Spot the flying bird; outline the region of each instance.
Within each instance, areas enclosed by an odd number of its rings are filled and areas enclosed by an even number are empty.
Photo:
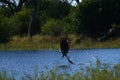
[[[69,58],[67,55],[68,52],[70,48],[70,44],[69,46],[70,42],[68,39],[69,38],[62,38],[60,42],[60,48],[62,55],[63,53],[62,57],[64,57],[64,55],[67,59],[69,63],[74,64]]]
[[[68,53],[70,47],[69,46],[69,42],[67,38],[62,38],[60,42],[60,46],[61,54],[62,52],[64,58],[64,56],[67,57],[67,53]]]

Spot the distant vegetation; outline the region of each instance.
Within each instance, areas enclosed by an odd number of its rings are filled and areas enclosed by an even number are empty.
[[[60,36],[64,34],[69,34],[67,35],[73,34],[79,36],[81,35],[90,37],[94,39],[95,39],[103,35],[107,32],[108,32],[110,28],[116,27],[120,27],[120,0],[83,0],[80,2],[77,0],[77,4],[76,6],[72,6],[70,2],[67,0],[29,0],[19,0],[18,4],[17,2],[16,4],[15,0],[0,0],[0,43],[7,42],[11,40],[11,38],[17,35],[18,36],[27,36],[27,35],[31,38],[35,35],[41,34],[41,35]]]
[[[39,50],[44,49],[44,50],[48,49],[51,50],[55,49],[53,50],[59,50],[60,48],[60,44],[59,46],[60,38],[63,36],[57,37],[59,36],[42,35],[34,35],[32,39],[28,39],[30,38],[26,36],[25,37],[15,36],[10,39],[12,40],[7,43],[1,43],[0,46],[0,50]],[[120,38],[107,40],[107,41],[100,42],[99,40],[95,40],[89,37],[82,36],[70,35],[69,34],[70,42],[70,47],[71,51],[73,49],[84,49],[88,48],[86,49],[90,48],[88,49],[99,48],[120,48]]]

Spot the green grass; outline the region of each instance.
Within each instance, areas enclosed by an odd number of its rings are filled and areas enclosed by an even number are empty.
[[[60,37],[56,37],[44,35],[45,36],[41,35],[36,35],[31,39],[30,39],[27,37],[22,37],[16,36],[12,37],[11,41],[10,41],[7,43],[0,43],[0,50],[32,50],[47,49],[59,49],[59,45]],[[99,40],[94,40],[90,38],[86,37],[78,36],[80,37],[73,35],[69,35],[70,41],[71,39],[71,43],[70,45],[71,49],[81,49],[85,48],[83,49],[88,48],[120,48],[120,38],[115,39],[111,39],[107,41],[103,42],[97,41]]]
[[[107,65],[97,64],[96,63],[96,67],[90,68],[92,67],[86,67],[86,68],[84,71],[81,67],[80,69],[81,70],[79,70],[72,75],[68,74],[70,73],[66,73],[58,74],[57,71],[57,67],[54,68],[47,73],[49,74],[42,73],[38,73],[38,75],[36,70],[33,75],[30,75],[28,74],[21,77],[21,80],[120,80],[120,64],[117,64],[111,68],[108,68]],[[0,72],[0,80],[17,80],[15,76],[13,75],[10,76],[7,72],[7,71],[4,70]],[[101,69],[99,69],[99,66],[103,66],[103,68]]]

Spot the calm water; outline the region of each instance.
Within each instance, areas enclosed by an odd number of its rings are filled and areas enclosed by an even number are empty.
[[[78,70],[82,67],[83,68],[87,66],[94,66],[96,64],[96,60],[98,59],[100,60],[102,64],[109,64],[107,65],[112,66],[118,63],[120,63],[120,49],[85,49],[83,50],[70,50],[68,54],[68,55],[70,58],[75,64],[75,65],[69,63],[65,57],[63,58],[62,59],[62,54],[60,53],[56,50],[44,50],[26,51],[0,51],[0,71],[5,69],[6,70],[9,72],[16,72],[16,74],[18,77],[18,78],[23,75],[28,74],[33,74],[36,69],[38,74],[39,73],[43,71],[43,72],[47,73],[48,71],[56,66],[58,66],[58,72],[67,72],[72,73]]]

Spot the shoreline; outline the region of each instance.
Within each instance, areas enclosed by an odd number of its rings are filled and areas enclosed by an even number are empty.
[[[35,35],[32,40],[28,39],[28,37],[24,36],[26,37],[22,37],[16,36],[12,37],[12,40],[7,43],[0,43],[0,51],[11,50],[58,50],[60,48],[59,43],[60,37],[47,36]],[[71,49],[104,49],[109,48],[107,49],[111,48],[109,49],[114,48],[120,48],[120,38],[107,40],[107,41],[102,42],[95,40],[92,39],[87,37],[83,38],[73,35],[70,35],[69,38],[71,39],[70,48]]]
[[[32,51],[36,50],[34,51],[41,50],[59,50],[59,47],[58,49],[54,48],[45,48],[47,49],[43,48],[39,49],[36,48],[32,49],[28,48],[30,49],[26,48],[25,49],[21,48],[3,48],[1,49],[0,47],[0,51],[23,51],[21,50],[26,51]],[[69,50],[83,50],[96,49],[120,49],[120,47],[107,47],[105,48],[72,48]]]

